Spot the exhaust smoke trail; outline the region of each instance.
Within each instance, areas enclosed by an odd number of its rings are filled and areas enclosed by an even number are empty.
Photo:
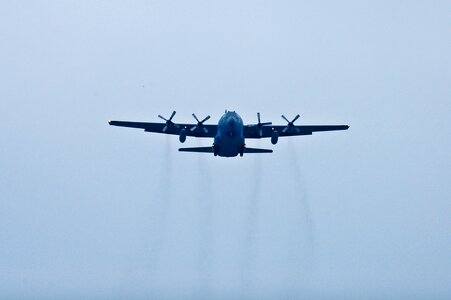
[[[158,263],[161,259],[166,241],[168,228],[168,216],[171,203],[171,199],[172,181],[173,173],[172,169],[171,138],[166,136],[165,146],[164,146],[160,168],[159,175],[159,182],[156,190],[155,197],[150,198],[153,202],[153,212],[151,216],[153,223],[153,232],[149,246],[150,256],[149,267],[152,272],[158,270]]]
[[[295,251],[294,257],[292,258],[295,263],[295,276],[293,284],[295,287],[299,284],[298,280],[302,278],[305,273],[306,269],[311,269],[314,265],[313,261],[314,257],[314,225],[310,209],[310,205],[307,197],[306,188],[302,176],[301,167],[297,157],[297,153],[292,140],[288,140],[288,156],[290,160],[290,164],[289,168],[292,174],[293,182],[294,205],[296,206],[296,210],[299,211],[299,218],[295,219],[295,226],[293,226],[293,235],[295,244],[298,251]]]
[[[245,217],[245,233],[241,266],[242,267],[241,274],[242,293],[244,297],[252,295],[252,290],[253,288],[251,280],[255,274],[255,265],[256,243],[258,231],[259,207],[260,206],[262,179],[262,162],[261,155],[256,155],[254,165],[251,176],[254,180],[249,195]],[[260,149],[260,139],[257,144]]]
[[[199,225],[199,250],[198,265],[200,289],[200,295],[207,297],[211,294],[212,260],[213,228],[214,218],[213,214],[214,198],[212,194],[212,186],[210,170],[208,166],[208,157],[201,153],[198,156],[199,175],[198,198],[200,212]]]

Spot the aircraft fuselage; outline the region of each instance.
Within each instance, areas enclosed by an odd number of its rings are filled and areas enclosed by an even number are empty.
[[[238,155],[238,154],[242,155],[245,147],[244,128],[243,122],[240,116],[235,112],[226,112],[221,118],[218,123],[218,128],[216,136],[214,138],[214,143],[213,147],[215,156],[230,157],[234,157]]]

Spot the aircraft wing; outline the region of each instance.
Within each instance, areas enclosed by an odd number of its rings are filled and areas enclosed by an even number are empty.
[[[310,135],[314,132],[329,131],[346,130],[350,127],[347,125],[303,125],[288,127],[286,125],[266,126],[262,126],[261,135],[260,137],[258,126],[252,125],[248,125],[244,127],[244,132],[245,138],[267,138],[272,136],[273,131],[277,131],[280,137],[289,136]]]
[[[215,136],[217,132],[217,125],[203,125],[199,128],[196,129],[196,124],[173,124],[168,126],[166,123],[135,122],[124,121],[108,121],[109,125],[116,126],[134,128],[142,129],[147,132],[162,133],[164,134],[179,135],[182,129],[186,129],[186,136],[199,137],[208,137],[210,138]],[[191,129],[195,128],[194,130]]]

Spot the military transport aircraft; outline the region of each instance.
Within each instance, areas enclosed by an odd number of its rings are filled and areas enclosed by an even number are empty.
[[[172,120],[176,113],[174,110],[169,120],[160,115],[157,116],[166,122],[162,123],[135,122],[121,121],[109,121],[109,125],[144,129],[147,132],[151,132],[167,134],[178,135],[181,143],[186,141],[187,136],[206,138],[214,138],[213,146],[207,147],[179,148],[179,151],[190,152],[195,152],[212,153],[216,156],[228,157],[243,156],[244,153],[272,153],[273,151],[269,149],[263,149],[249,148],[245,146],[245,139],[271,138],[271,143],[275,145],[278,141],[278,137],[305,135],[310,135],[314,132],[325,131],[346,130],[350,127],[347,125],[305,125],[297,126],[293,124],[300,116],[299,114],[295,116],[293,120],[289,121],[283,114],[282,117],[287,123],[287,125],[279,125],[273,126],[271,121],[262,123],[260,119],[260,113],[257,112],[258,124],[244,125],[240,116],[235,112],[226,110],[217,125],[208,125],[203,123],[210,119],[210,115],[200,121],[195,114],[191,114],[197,122],[197,124],[176,124]]]

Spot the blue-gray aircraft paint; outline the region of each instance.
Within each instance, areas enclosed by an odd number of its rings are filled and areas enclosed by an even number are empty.
[[[272,122],[261,122],[260,113],[257,113],[257,117],[258,123],[245,126],[240,116],[235,111],[229,112],[227,110],[217,125],[203,124],[210,119],[210,115],[201,120],[193,113],[192,115],[197,122],[196,124],[176,123],[173,121],[176,111],[173,111],[170,117],[166,118],[160,115],[157,116],[165,121],[164,123],[125,121],[118,121],[110,120],[108,125],[123,127],[143,129],[146,132],[150,132],[162,134],[178,135],[181,143],[185,143],[187,136],[199,138],[214,138],[213,146],[207,147],[179,148],[179,151],[186,152],[191,152],[212,153],[216,156],[230,157],[241,156],[245,153],[273,153],[271,149],[248,148],[245,144],[245,138],[253,139],[270,138],[273,145],[277,144],[279,136],[287,137],[309,135],[318,132],[342,130],[346,130],[350,127],[346,125],[296,125],[293,123],[301,117],[298,113],[291,121],[283,115],[281,117],[288,123],[285,125],[272,125]]]
[[[244,127],[242,119],[237,113],[233,111],[229,111],[224,114],[219,121],[217,134],[214,139],[214,144],[213,146],[215,155],[227,157],[233,157],[239,154],[243,155],[245,144],[245,139],[243,133],[243,129]]]

